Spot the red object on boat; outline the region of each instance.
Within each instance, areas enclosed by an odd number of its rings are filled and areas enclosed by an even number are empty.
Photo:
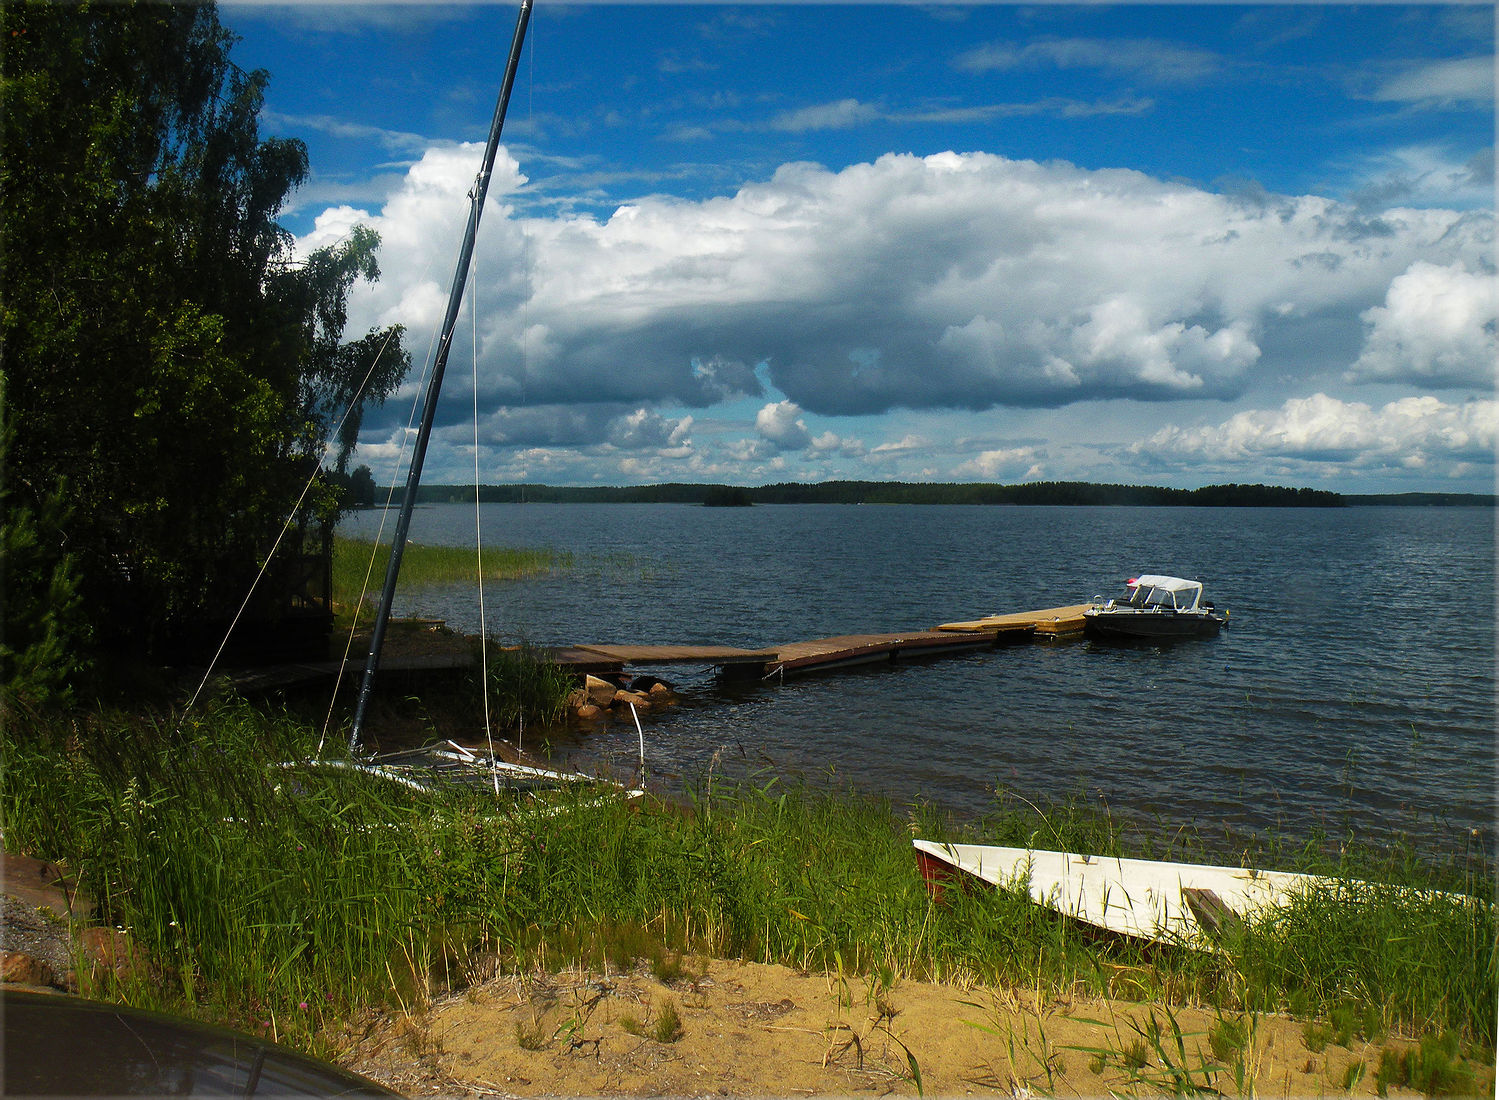
[[[950,862],[943,860],[917,848],[915,852],[919,871],[929,895],[935,903],[942,904],[947,886],[955,883],[965,890],[972,889],[974,878]]]

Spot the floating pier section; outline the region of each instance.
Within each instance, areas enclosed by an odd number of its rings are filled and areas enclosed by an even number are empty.
[[[760,678],[783,677],[856,665],[932,657],[946,653],[1081,633],[1086,603],[944,624],[929,629],[898,633],[847,635],[787,643],[758,650],[709,645],[583,645],[549,650],[549,657],[568,668],[593,674],[618,674],[628,667],[674,664],[692,664],[715,667],[726,677]]]
[[[727,679],[757,679],[780,678],[858,665],[930,658],[949,653],[1077,634],[1083,630],[1083,604],[999,615],[899,633],[846,635],[787,643],[757,650],[717,645],[581,645],[545,648],[547,657],[576,674],[616,675],[631,667],[636,669],[675,664],[714,668]],[[364,662],[363,656],[346,661],[308,662],[242,670],[231,675],[236,687],[244,691],[266,691],[329,680],[357,675]],[[381,668],[386,673],[424,677],[474,668],[475,658],[466,652],[387,657]],[[442,623],[422,621],[418,624],[434,629]]]

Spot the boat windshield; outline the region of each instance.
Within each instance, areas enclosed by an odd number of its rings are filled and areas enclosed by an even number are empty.
[[[1140,608],[1168,609],[1186,611],[1196,608],[1201,591],[1201,585],[1177,587],[1139,583],[1132,587],[1128,602],[1129,606]]]

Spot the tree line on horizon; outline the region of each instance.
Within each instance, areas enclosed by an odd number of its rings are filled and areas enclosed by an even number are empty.
[[[887,504],[1262,507],[1433,506],[1496,506],[1493,494],[1422,492],[1379,494],[1346,494],[1309,488],[1234,483],[1210,485],[1194,489],[1065,481],[1042,482],[1008,485],[993,483],[921,483],[854,481],[831,481],[815,483],[779,483],[750,487],[708,483],[668,483],[628,486],[479,485],[477,498],[486,503],[664,503],[730,506],[764,504]],[[421,485],[417,503],[470,503],[476,498],[474,485]],[[400,504],[405,488],[397,486],[389,501]],[[385,498],[376,492],[377,504]]]
[[[891,504],[1010,505],[1343,507],[1352,499],[1331,491],[1252,484],[1212,485],[1194,489],[1062,481],[1007,485],[992,483],[919,483],[860,481],[831,481],[815,483],[779,483],[750,487],[692,483],[669,483],[633,486],[482,485],[476,490],[480,501],[490,503],[661,503],[741,505],[746,504]],[[474,485],[422,485],[418,490],[418,503],[472,502],[476,493]],[[398,487],[392,500],[399,503],[405,492]]]

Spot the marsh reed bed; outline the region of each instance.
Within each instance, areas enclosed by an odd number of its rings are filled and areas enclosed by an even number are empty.
[[[486,655],[488,699],[478,678],[462,687],[461,698],[445,699],[442,707],[482,726],[488,702],[488,719],[494,726],[549,725],[564,719],[567,697],[575,685],[571,673],[551,661],[524,637],[509,645],[492,638]],[[575,571],[580,564],[572,553],[546,548],[491,547],[481,553],[473,547],[408,544],[402,558],[400,588],[407,590],[444,585],[505,582],[548,573]],[[360,608],[358,625],[368,627],[390,557],[389,544],[336,535],[333,544],[331,596],[336,616],[335,638],[350,633],[356,609]],[[474,647],[477,657],[478,639],[463,639]],[[614,564],[622,566],[627,559],[620,554]]]
[[[1337,1035],[1427,1035],[1489,1053],[1495,1042],[1496,934],[1490,854],[1473,848],[1434,862],[1413,853],[1281,840],[1244,853],[1260,865],[1344,876],[1380,885],[1336,887],[1248,926],[1216,955],[1095,938],[1013,892],[948,891],[943,905],[930,902],[910,852],[912,835],[1173,859],[1209,858],[1199,838],[1133,835],[1083,801],[1039,807],[1000,795],[989,818],[960,826],[929,806],[901,807],[832,787],[709,778],[666,801],[639,805],[574,793],[549,809],[459,789],[428,796],[345,772],[284,766],[313,756],[313,730],[229,699],[187,718],[151,720],[106,713],[43,718],[14,715],[6,722],[0,798],[6,846],[68,863],[108,923],[125,928],[151,961],[127,975],[92,975],[86,991],[236,1024],[327,1054],[341,1022],[369,1007],[421,1001],[436,986],[461,986],[480,968],[640,962],[667,968],[689,955],[718,955],[815,968],[1009,985],[1171,1003],[1202,1002],[1235,1012],[1291,1011]]]
[[[481,578],[485,583],[512,580],[574,568],[577,564],[572,553],[548,548],[486,547],[481,555],[473,546],[442,546],[408,543],[401,560],[401,588],[417,588],[443,584],[472,583]],[[351,607],[363,592],[367,599],[377,598],[388,566],[390,544],[339,536],[334,538],[332,570],[334,603]]]
[[[432,545],[408,542],[402,558],[399,588],[402,592],[447,585],[472,585],[482,580],[485,584],[511,582],[544,575],[564,573],[572,577],[628,583],[648,580],[654,575],[651,567],[620,551],[580,554],[548,547],[485,546],[481,552],[474,546]],[[378,598],[390,555],[389,543],[337,534],[333,541],[332,570],[332,600],[339,608],[352,609],[363,593],[366,603],[372,605]]]

